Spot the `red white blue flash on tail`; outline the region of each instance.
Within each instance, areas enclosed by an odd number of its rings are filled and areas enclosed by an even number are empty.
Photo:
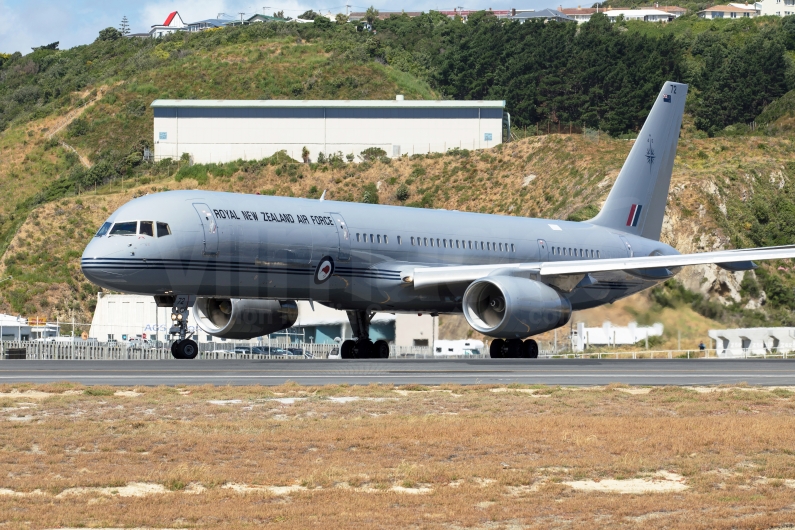
[[[640,216],[642,205],[634,204],[630,207],[629,217],[628,215],[626,226],[636,227],[638,223]]]
[[[668,103],[670,103],[672,99],[670,94],[664,94],[663,97],[663,102]]]

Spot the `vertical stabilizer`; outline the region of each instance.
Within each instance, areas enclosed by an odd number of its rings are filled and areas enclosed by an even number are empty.
[[[685,104],[688,85],[666,81],[624,164],[603,208],[591,223],[652,239],[659,240]]]

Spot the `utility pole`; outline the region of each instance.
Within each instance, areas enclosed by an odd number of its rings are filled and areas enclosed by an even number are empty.
[[[246,13],[242,12],[239,12],[241,25],[242,25],[243,21],[243,15]]]

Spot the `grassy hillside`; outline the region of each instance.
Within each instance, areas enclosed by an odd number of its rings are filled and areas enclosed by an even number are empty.
[[[513,215],[576,219],[587,218],[601,206],[630,148],[631,141],[573,135],[553,135],[523,139],[488,151],[453,150],[444,155],[419,155],[352,165],[339,160],[324,164],[298,164],[278,155],[266,160],[177,169],[177,164],[139,165],[121,190],[121,181],[37,207],[14,237],[0,265],[0,276],[14,275],[14,279],[0,284],[0,311],[65,318],[74,310],[84,322],[91,317],[94,291],[79,271],[79,254],[103,219],[119,205],[137,195],[171,189],[203,189],[317,198],[325,188],[329,199],[452,209]],[[788,139],[769,139],[762,148],[757,138],[694,139],[684,136],[676,163],[663,238],[683,252],[754,244],[756,231],[767,232],[749,220],[747,202],[775,195],[784,211],[795,169],[789,162],[795,143]],[[790,271],[776,271],[778,267],[792,268],[786,261],[765,264],[752,284],[742,273],[728,273],[712,267],[691,267],[678,278],[691,290],[682,291],[675,283],[628,305],[617,323],[632,317],[644,322],[683,310],[727,323],[791,322],[789,294],[795,282]],[[785,219],[785,212],[768,212],[768,219]],[[765,313],[753,311],[766,299]]]
[[[382,46],[357,36],[330,39],[278,25],[281,30],[266,35],[223,31],[165,41],[98,43],[63,52],[38,51],[14,62],[0,77],[0,110],[5,120],[0,136],[0,194],[0,280],[13,275],[11,280],[0,282],[0,312],[89,321],[96,292],[79,271],[79,255],[98,225],[111,211],[133,196],[170,189],[206,189],[317,198],[325,188],[330,199],[578,220],[588,219],[599,210],[632,144],[603,134],[531,136],[488,151],[452,150],[444,155],[420,155],[355,164],[336,158],[322,164],[299,164],[279,154],[266,160],[187,167],[176,162],[142,163],[141,152],[152,141],[151,101],[157,98],[222,98],[391,99],[399,93],[415,99],[440,97],[425,81],[371,58],[370,46]],[[795,140],[786,136],[730,135],[710,139],[696,129],[694,116],[686,115],[662,237],[683,252],[790,243],[795,236],[795,164],[791,163]],[[622,305],[616,323],[632,318],[648,321],[682,315],[703,327],[706,318],[725,323],[791,323],[795,280],[790,262],[767,263],[757,274],[730,273],[711,267],[689,267],[676,282]],[[34,76],[41,91],[35,104],[22,104],[25,85],[7,75],[12,70],[23,76]],[[789,95],[769,113],[772,121],[786,119]],[[37,71],[61,70],[63,76],[42,77]],[[734,36],[737,24],[725,26]]]

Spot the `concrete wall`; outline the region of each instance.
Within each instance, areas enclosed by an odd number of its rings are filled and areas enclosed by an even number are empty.
[[[404,107],[399,104],[411,102],[396,101],[393,108],[365,108],[366,102],[356,102],[362,106],[350,108],[329,108],[307,107],[285,108],[266,107],[262,108],[204,108],[156,106],[168,104],[155,102],[154,135],[155,159],[176,158],[188,152],[196,163],[222,163],[239,159],[252,160],[264,158],[282,150],[299,162],[304,145],[309,149],[311,161],[316,161],[319,153],[357,154],[369,147],[380,147],[391,157],[419,153],[444,152],[452,148],[477,149],[494,147],[502,142],[502,108],[478,108],[471,105],[465,108],[420,108]]]
[[[747,355],[762,355],[766,353],[788,353],[795,350],[795,328],[783,327],[776,327],[772,328],[742,328],[722,330],[709,330],[708,335],[716,342],[715,346],[718,357],[743,357]]]

